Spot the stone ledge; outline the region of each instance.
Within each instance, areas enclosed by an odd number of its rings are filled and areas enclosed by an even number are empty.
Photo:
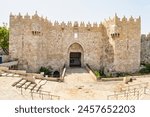
[[[91,66],[86,65],[86,67],[85,67],[89,74],[91,75],[94,80],[97,80],[97,77],[96,76],[90,67]]]

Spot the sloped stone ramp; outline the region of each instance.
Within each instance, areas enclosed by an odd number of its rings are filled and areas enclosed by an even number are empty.
[[[85,68],[68,68],[66,72],[65,79],[64,77],[64,82],[69,83],[84,83],[91,82],[89,83],[94,82],[96,81],[92,78],[92,77],[87,71]]]

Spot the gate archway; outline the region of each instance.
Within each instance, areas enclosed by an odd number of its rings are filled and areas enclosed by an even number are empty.
[[[83,61],[84,63],[84,58],[83,60],[84,56],[84,52],[82,46],[78,43],[74,43],[70,45],[68,49],[68,66],[71,67],[83,67],[84,66]]]

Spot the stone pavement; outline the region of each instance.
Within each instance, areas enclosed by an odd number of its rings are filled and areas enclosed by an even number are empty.
[[[91,99],[89,100],[98,99],[107,99],[107,94],[112,94],[113,90],[113,87],[121,81],[109,82],[99,82],[95,81],[92,77],[86,70],[87,69],[81,68],[71,68],[67,69],[65,77],[63,83],[51,82],[46,82],[48,83],[44,86],[44,90],[48,89],[48,87],[52,87],[50,88],[53,94],[58,95],[62,98],[60,99],[72,99],[76,100],[81,99]]]
[[[68,68],[66,72],[65,81],[63,82],[70,83],[72,82],[77,83],[84,83],[91,82],[89,83],[94,82],[96,81],[92,78],[92,76],[85,70],[87,69],[81,68],[69,68],[69,70]]]
[[[121,81],[115,81],[99,82],[95,81],[85,69],[81,68],[70,68],[72,69],[67,69],[64,82],[56,82],[48,81],[42,88],[42,90],[50,92],[50,94],[60,96],[60,99],[63,100],[107,100],[107,96],[113,94],[114,88],[119,84],[123,82]],[[26,99],[24,100],[30,99],[31,101],[31,95],[28,90],[23,90],[23,95],[20,94],[20,89],[16,89],[16,88],[11,86],[14,82],[18,80],[21,77],[0,77],[0,99],[11,99],[9,100],[18,99],[22,99],[20,100]],[[150,77],[144,77],[142,76],[138,78],[131,83],[129,84],[131,85],[144,82],[149,82],[149,86],[150,84]],[[150,99],[150,95],[146,95],[141,99]],[[46,99],[45,96],[44,99]]]

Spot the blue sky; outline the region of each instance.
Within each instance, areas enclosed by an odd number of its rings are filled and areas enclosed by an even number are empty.
[[[98,22],[98,23],[102,21],[106,18],[113,17],[115,13],[117,13],[119,17],[123,17],[124,15],[129,18],[131,16],[136,17],[141,16],[142,20],[142,33],[146,33],[150,32],[150,1],[148,0],[0,0],[0,10],[1,8],[0,17],[0,26],[4,22],[8,23],[9,21],[9,15],[11,11],[14,14],[18,14],[20,11],[24,16],[27,12],[31,15],[33,15],[36,10],[40,16],[46,17],[49,19],[47,20],[55,21],[55,20],[68,22],[66,21],[82,21],[89,22],[87,21],[94,22]]]

